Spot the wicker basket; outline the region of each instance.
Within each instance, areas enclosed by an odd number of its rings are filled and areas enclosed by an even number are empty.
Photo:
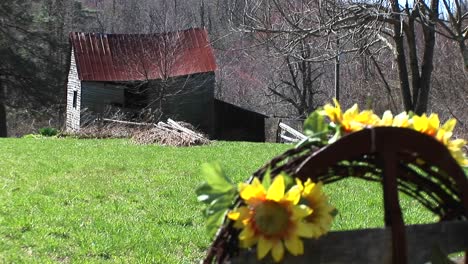
[[[404,128],[379,127],[363,130],[347,135],[331,145],[322,147],[311,143],[292,149],[273,159],[253,174],[249,181],[255,176],[261,178],[270,167],[272,177],[284,172],[304,180],[310,178],[316,182],[320,181],[327,184],[351,177],[383,183],[385,228],[337,232],[332,232],[317,240],[305,240],[305,255],[298,257],[285,256],[284,263],[424,263],[430,260],[435,245],[445,253],[460,252],[468,249],[468,182],[464,173],[445,146],[432,137]],[[225,220],[225,224],[219,229],[203,263],[256,263],[254,250],[239,250],[237,243],[238,230],[232,228],[232,222]],[[403,192],[419,202],[441,218],[439,223],[427,225],[405,226],[398,198],[398,191]],[[234,204],[238,205],[242,202],[238,197]],[[264,262],[272,261],[267,258]]]

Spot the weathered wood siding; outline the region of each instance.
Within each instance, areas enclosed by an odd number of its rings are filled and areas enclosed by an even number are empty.
[[[108,105],[123,106],[125,100],[124,97],[124,87],[104,82],[82,82],[82,103],[81,105],[83,109],[87,109],[94,112],[103,112]]]
[[[66,120],[66,131],[74,131],[79,130],[80,126],[81,89],[81,81],[79,80],[76,62],[74,52],[72,48],[71,55],[71,59],[67,85],[67,97]],[[76,91],[76,103],[74,106],[73,102],[75,95]]]
[[[215,100],[215,125],[216,129],[215,134],[215,138],[221,140],[242,141],[261,142],[265,142],[265,115],[258,113],[218,100]]]
[[[203,132],[211,136],[214,134],[214,97],[215,77],[213,72],[208,73],[196,74],[189,76],[184,76],[173,79],[170,83],[167,94],[168,94],[162,104],[163,119],[170,118],[175,120],[188,122]],[[155,94],[149,88],[149,103],[154,102]]]
[[[179,121],[184,121],[190,123],[203,132],[211,136],[214,134],[214,97],[215,77],[213,72],[174,78],[165,83],[167,91],[162,104],[163,119],[170,118]],[[80,110],[86,109],[95,113],[101,113],[110,105],[117,107],[126,107],[125,92],[126,87],[114,83],[106,82],[79,82],[73,55],[72,56],[72,66],[70,71],[68,93],[67,116],[67,126],[74,130],[78,130],[80,125]],[[148,82],[146,105],[155,109],[159,109],[159,102],[157,102],[157,87],[162,83],[161,79]],[[78,90],[78,96],[79,102],[76,108],[71,107],[73,102],[73,90]],[[156,105],[151,106],[152,102]]]

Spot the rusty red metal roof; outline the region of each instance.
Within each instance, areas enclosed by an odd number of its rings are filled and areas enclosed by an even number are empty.
[[[70,39],[75,56],[78,70],[79,79],[83,81],[122,81],[153,80],[199,73],[216,71],[216,64],[206,29],[195,29],[159,34],[116,34],[84,33],[74,32],[70,33]]]

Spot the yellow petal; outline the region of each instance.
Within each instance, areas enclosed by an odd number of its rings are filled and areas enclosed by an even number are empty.
[[[285,189],[284,180],[283,176],[282,175],[278,175],[274,180],[270,187],[269,186],[268,192],[266,198],[268,200],[272,200],[278,202],[283,198]]]
[[[255,232],[254,231],[250,226],[246,226],[241,232],[239,235],[239,240],[244,240],[253,238],[255,236]]]
[[[314,224],[310,223],[299,222],[297,227],[296,234],[297,235],[301,237],[312,238],[316,237],[316,235],[320,232]]]
[[[336,99],[333,99],[335,106],[329,105],[331,104],[326,104],[324,107],[324,112],[323,110],[322,114],[325,113],[325,114],[331,121],[332,122],[337,124],[341,123],[342,118],[342,114],[340,105]]]
[[[232,220],[238,220],[240,216],[240,212],[236,210],[232,210],[234,211],[230,211],[228,214],[228,218]]]
[[[461,149],[466,143],[467,142],[463,139],[455,139],[457,140],[453,140],[449,142],[449,148],[452,149]]]
[[[285,245],[287,249],[291,254],[295,256],[304,254],[304,248],[302,240],[295,236],[290,239],[285,240]]]
[[[309,177],[305,183],[304,182],[304,186],[305,186],[309,185],[313,183],[311,179]]]
[[[257,243],[258,240],[257,237],[251,237],[253,238],[249,238],[242,240],[240,240],[240,247],[243,248],[250,248]]]
[[[250,211],[246,206],[242,206],[238,208],[233,210],[228,213],[228,218],[232,220],[235,220],[234,227],[238,229],[242,228],[247,224],[245,220],[249,220],[248,219],[250,215]]]
[[[352,118],[358,114],[359,110],[357,103],[356,105],[355,103],[352,107],[345,111],[344,116],[343,114],[343,119],[348,119]]]
[[[301,192],[300,187],[296,185],[296,186],[291,187],[285,195],[284,198],[284,200],[289,201],[294,205],[296,205],[299,201],[301,196]]]
[[[390,110],[386,110],[388,111],[385,111],[382,117],[382,119],[380,123],[381,126],[391,126],[393,122],[393,116]]]
[[[307,195],[311,193],[312,191],[316,186],[317,185],[313,182],[309,180],[305,183],[304,191],[303,191],[305,196],[306,195]]]
[[[409,125],[409,117],[406,112],[403,112],[394,117],[394,118],[392,126],[399,127],[408,127]]]
[[[328,104],[324,106],[324,110],[323,112],[331,121],[332,122],[336,123],[338,119],[336,113],[336,109],[332,106],[329,104]]]
[[[341,107],[337,99],[335,98],[333,98],[333,102],[334,102],[336,108],[341,111]]]
[[[440,120],[439,119],[438,114],[431,114],[428,119],[430,128],[434,129],[438,129],[440,124]]]
[[[259,259],[259,260],[265,257],[272,248],[273,246],[273,244],[271,240],[268,240],[262,237],[260,237],[257,247],[257,259]]]
[[[239,193],[242,199],[246,200],[247,201],[253,198],[257,198],[265,194],[265,191],[263,186],[257,177],[255,177],[252,183],[253,184],[243,184],[239,185]]]
[[[282,259],[284,255],[284,248],[283,243],[279,240],[277,240],[273,245],[272,251],[272,255],[275,262],[280,262]]]
[[[422,116],[420,116],[414,115],[412,119],[413,121],[413,126],[416,131],[420,131],[421,132],[426,130],[428,122],[427,117],[424,113]]]
[[[294,206],[292,212],[293,212],[292,217],[294,219],[301,219],[311,214],[313,211],[312,209],[305,205],[300,205],[298,206]]]
[[[456,126],[456,121],[457,123],[456,119],[452,118],[448,120],[447,120],[442,127],[443,130],[450,132],[452,132],[455,126]]]
[[[364,126],[361,122],[351,121],[350,121],[348,126],[345,126],[346,130],[346,131],[353,132],[359,131],[363,129],[364,127]]]
[[[301,192],[304,188],[304,187],[301,180],[299,178],[295,178],[296,182],[296,184],[300,190]]]

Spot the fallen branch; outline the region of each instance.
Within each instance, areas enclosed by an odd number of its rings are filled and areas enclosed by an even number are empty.
[[[104,118],[101,120],[108,122],[123,124],[130,125],[148,126],[153,126],[156,124],[150,123],[144,123],[134,122],[118,120]]]

